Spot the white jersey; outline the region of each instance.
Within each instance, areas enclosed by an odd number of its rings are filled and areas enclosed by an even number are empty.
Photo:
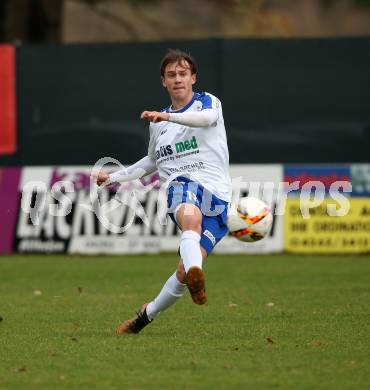
[[[216,196],[224,201],[231,202],[231,180],[229,174],[229,156],[221,103],[219,99],[208,93],[194,93],[192,100],[180,110],[173,111],[169,108],[162,110],[169,113],[179,113],[195,111],[201,111],[205,109],[216,109],[219,117],[215,123],[207,127],[191,127],[167,121],[150,124],[150,139],[148,151],[149,157],[155,162],[162,182],[171,180],[178,176],[184,175],[199,183]]]

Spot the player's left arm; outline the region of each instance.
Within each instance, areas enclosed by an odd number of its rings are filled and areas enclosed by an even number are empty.
[[[204,110],[196,112],[171,113],[151,111],[144,111],[142,114],[142,119],[154,122],[168,121],[191,127],[209,127],[216,123],[218,119],[218,111],[215,109],[204,109]]]
[[[218,118],[218,110],[211,108],[207,109],[200,111],[187,112],[179,113],[169,113],[169,121],[172,122],[191,127],[197,127],[204,128],[213,126],[217,122]]]

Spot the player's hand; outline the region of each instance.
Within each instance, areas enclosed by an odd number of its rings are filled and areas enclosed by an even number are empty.
[[[149,111],[143,111],[140,117],[143,120],[145,120],[156,123],[159,122],[164,121],[168,121],[169,119],[169,114],[165,112]]]
[[[109,178],[109,174],[106,171],[102,170],[98,172],[94,172],[93,171],[92,176],[96,178],[96,182],[98,186],[100,186],[106,182]]]

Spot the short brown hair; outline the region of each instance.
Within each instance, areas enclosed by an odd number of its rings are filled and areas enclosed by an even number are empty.
[[[189,66],[190,66],[191,74],[196,74],[197,72],[197,65],[193,57],[188,53],[186,53],[178,49],[168,49],[167,53],[166,54],[163,58],[161,62],[160,68],[161,76],[164,77],[165,69],[168,64],[177,63],[181,64],[182,60],[188,62]]]

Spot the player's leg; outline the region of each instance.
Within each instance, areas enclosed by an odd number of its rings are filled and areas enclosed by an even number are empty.
[[[149,303],[143,304],[139,311],[138,311],[134,317],[126,321],[118,327],[116,331],[118,334],[129,333],[137,333],[152,321],[158,314],[171,306],[179,299],[180,299],[186,290],[186,284],[180,281],[177,275],[179,271],[177,271],[170,276],[155,299]],[[182,276],[180,273],[179,276],[182,280]]]
[[[186,289],[186,284],[189,288],[189,279],[182,260],[180,260],[177,270],[168,280],[165,284],[157,297],[149,304],[144,304],[136,315],[131,319],[126,321],[117,328],[117,333],[137,333],[151,321],[160,311],[164,311],[172,305],[182,296]],[[220,240],[227,234],[226,215],[226,208],[224,215],[217,217],[211,217],[203,216],[202,223],[202,235],[200,241],[200,249],[203,261],[209,255]],[[148,316],[148,305],[149,309],[150,320]]]
[[[182,259],[180,257],[180,259],[176,273],[176,276],[177,278],[181,283],[186,284],[186,274]],[[202,258],[203,262],[208,256],[208,255],[207,251],[203,248],[201,247]]]
[[[139,311],[130,319],[122,323],[116,330],[117,334],[132,333],[138,333],[156,317],[160,312],[164,311],[177,302],[177,300],[181,298],[186,290],[187,286],[186,281],[187,281],[185,269],[182,260],[180,259],[178,267],[176,271],[166,282],[158,295],[154,300],[147,304],[148,303],[143,304]],[[207,252],[201,247],[203,261],[207,256]]]
[[[182,231],[179,250],[186,275],[186,283],[193,299],[194,303],[202,305],[206,302],[207,298],[205,290],[205,284],[204,275],[202,269],[202,260],[203,262],[202,250],[200,244],[202,228],[202,214],[199,208],[193,204],[189,203],[183,203],[178,208],[176,212],[176,220]]]
[[[202,255],[199,242],[200,242],[202,226],[202,214],[198,207],[189,203],[182,203],[179,207],[176,213],[176,220],[182,231],[180,242],[180,255],[184,265],[186,274],[190,268],[194,266],[202,269]]]
[[[187,277],[183,263],[184,262],[180,259],[176,272],[169,278],[156,298],[146,306],[146,311],[149,319],[151,320],[155,318],[159,313],[167,309],[175,303],[178,299],[182,297],[186,289],[187,283]],[[207,256],[207,252],[201,247],[202,253],[202,258],[204,261]]]
[[[175,189],[180,199],[179,204],[171,203],[174,197],[172,192],[168,206],[172,205],[176,212],[175,221],[183,231],[180,242],[180,254],[182,259],[176,272],[169,278],[156,298],[148,304],[144,304],[132,319],[126,321],[117,328],[117,333],[137,333],[144,327],[152,321],[159,312],[165,310],[176,302],[183,294],[187,286],[192,296],[193,301],[200,304],[205,303],[206,299],[204,284],[204,277],[201,269],[203,258],[207,257],[207,251],[200,247],[200,234],[202,230],[202,215],[198,207],[193,204],[185,203],[181,203],[181,201],[189,201],[188,192],[184,192],[184,186],[178,184]]]
[[[155,299],[145,306],[143,305],[142,309],[145,309],[149,320],[153,320],[159,313],[164,311],[178,301],[183,295],[186,289],[187,285],[187,275],[184,268],[183,261],[180,259],[177,270],[167,281],[158,295]],[[202,261],[207,257],[207,252],[201,247],[202,255]]]
[[[174,304],[177,300],[181,298],[186,290],[186,284],[185,284],[181,273],[177,270],[166,282],[159,293],[154,300],[149,303],[146,308],[146,311],[149,319],[152,320],[161,312],[164,311]]]

